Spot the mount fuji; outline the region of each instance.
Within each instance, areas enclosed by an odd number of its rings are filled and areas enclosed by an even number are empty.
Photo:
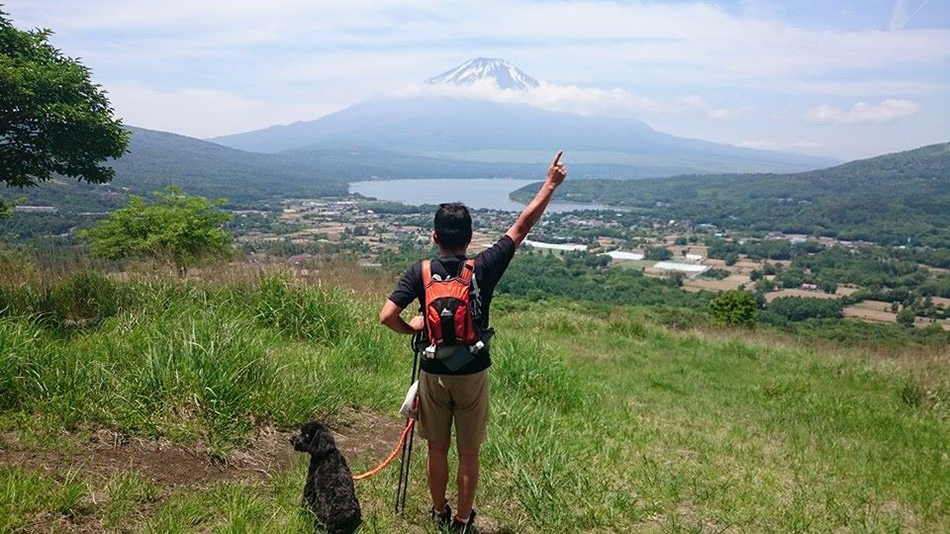
[[[639,178],[685,174],[732,172],[788,172],[814,169],[837,163],[833,159],[761,150],[674,136],[656,130],[633,118],[584,115],[533,108],[524,97],[544,85],[505,60],[476,57],[422,83],[411,97],[373,99],[311,121],[304,121],[210,139],[214,143],[248,151],[270,153],[286,152],[315,164],[325,158],[337,169],[352,161],[354,171],[364,165],[366,177],[478,176],[487,177],[509,177],[536,176],[537,164],[547,162],[555,149],[565,148],[574,177]],[[480,98],[481,91],[503,95],[502,100]],[[369,153],[372,165],[366,166]]]
[[[484,80],[493,81],[498,88],[525,91],[538,87],[540,83],[510,63],[504,60],[495,58],[473,58],[450,70],[426,81],[429,85],[472,85]]]

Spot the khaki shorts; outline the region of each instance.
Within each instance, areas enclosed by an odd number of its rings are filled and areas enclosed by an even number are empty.
[[[449,443],[451,439],[451,429],[453,418],[455,422],[457,447],[461,449],[474,449],[481,445],[486,436],[486,429],[489,406],[489,388],[488,369],[478,373],[467,375],[440,375],[421,372],[419,380],[419,435],[429,441],[439,443]]]

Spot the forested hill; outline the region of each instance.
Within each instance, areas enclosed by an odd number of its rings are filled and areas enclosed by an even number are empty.
[[[594,202],[635,208],[644,215],[712,224],[725,228],[834,236],[848,240],[866,240],[888,245],[907,244],[950,248],[950,142],[848,163],[822,170],[790,174],[756,174],[694,175],[634,181],[595,180],[569,180],[557,191],[556,198],[578,202]],[[533,195],[539,184],[532,184],[512,193],[513,198],[524,200]]]
[[[138,128],[129,128],[133,133],[128,153],[113,164],[116,170],[115,186],[151,191],[172,183],[184,186],[191,191],[209,196],[224,196],[235,200],[250,199],[259,200],[275,195],[312,195],[346,193],[346,185],[328,174],[320,166],[280,155],[251,153],[180,135]]]
[[[214,198],[225,197],[237,205],[264,202],[275,196],[315,196],[333,194],[346,194],[348,188],[345,182],[334,177],[316,162],[309,162],[282,155],[251,153],[172,133],[129,127],[132,134],[128,152],[121,158],[111,163],[116,171],[115,179],[109,184],[94,185],[63,179],[26,189],[6,188],[0,191],[4,197],[25,197],[25,203],[54,206],[62,212],[101,211],[111,209],[124,202],[125,193],[148,194],[169,185],[180,185],[191,193]]]
[[[55,213],[32,214],[29,218],[21,214],[0,222],[0,235],[12,235],[19,239],[50,235],[64,235],[77,225],[88,224],[100,213],[125,205],[130,193],[146,196],[169,185],[178,185],[190,193],[212,198],[226,197],[231,207],[255,207],[267,204],[274,205],[275,197],[304,197],[347,194],[348,186],[344,181],[336,178],[318,162],[303,161],[284,155],[251,153],[180,135],[131,127],[132,136],[127,154],[110,164],[116,169],[115,179],[110,183],[94,185],[65,178],[58,179],[29,188],[0,188],[0,196],[8,199],[21,198],[23,204],[54,207]]]

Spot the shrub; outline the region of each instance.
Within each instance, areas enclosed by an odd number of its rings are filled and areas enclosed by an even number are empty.
[[[717,297],[710,301],[710,309],[714,317],[720,321],[728,325],[749,326],[755,322],[757,314],[757,305],[756,300],[751,293],[744,291],[733,290],[720,293]]]
[[[206,257],[224,256],[231,251],[231,237],[222,227],[230,219],[230,215],[218,209],[224,202],[223,198],[213,202],[199,196],[188,196],[179,187],[167,187],[165,192],[155,192],[156,202],[150,205],[141,197],[131,196],[126,207],[113,211],[108,217],[92,228],[81,232],[79,236],[91,238],[92,252],[97,256],[109,259],[119,259],[133,257],[167,257],[171,259],[183,275],[189,266]]]
[[[837,300],[798,297],[781,297],[776,299],[768,306],[767,311],[790,321],[801,321],[812,318],[842,318],[842,309],[840,304]]]
[[[897,322],[901,325],[907,327],[913,327],[916,318],[916,314],[911,308],[905,308],[897,314]]]
[[[728,270],[715,268],[711,268],[704,272],[702,276],[705,278],[709,278],[713,279],[722,280],[730,276],[730,272]]]
[[[673,255],[672,252],[665,248],[661,247],[651,247],[646,249],[645,254],[645,259],[653,261],[663,261],[671,259]]]
[[[763,278],[755,282],[754,286],[754,290],[759,293],[762,294],[770,292],[775,289],[775,285],[773,281],[768,279]]]

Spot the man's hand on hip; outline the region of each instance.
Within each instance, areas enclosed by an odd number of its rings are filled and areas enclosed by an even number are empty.
[[[416,332],[421,332],[425,327],[425,321],[424,317],[420,315],[421,316],[416,316],[411,319],[408,323],[410,328]]]

